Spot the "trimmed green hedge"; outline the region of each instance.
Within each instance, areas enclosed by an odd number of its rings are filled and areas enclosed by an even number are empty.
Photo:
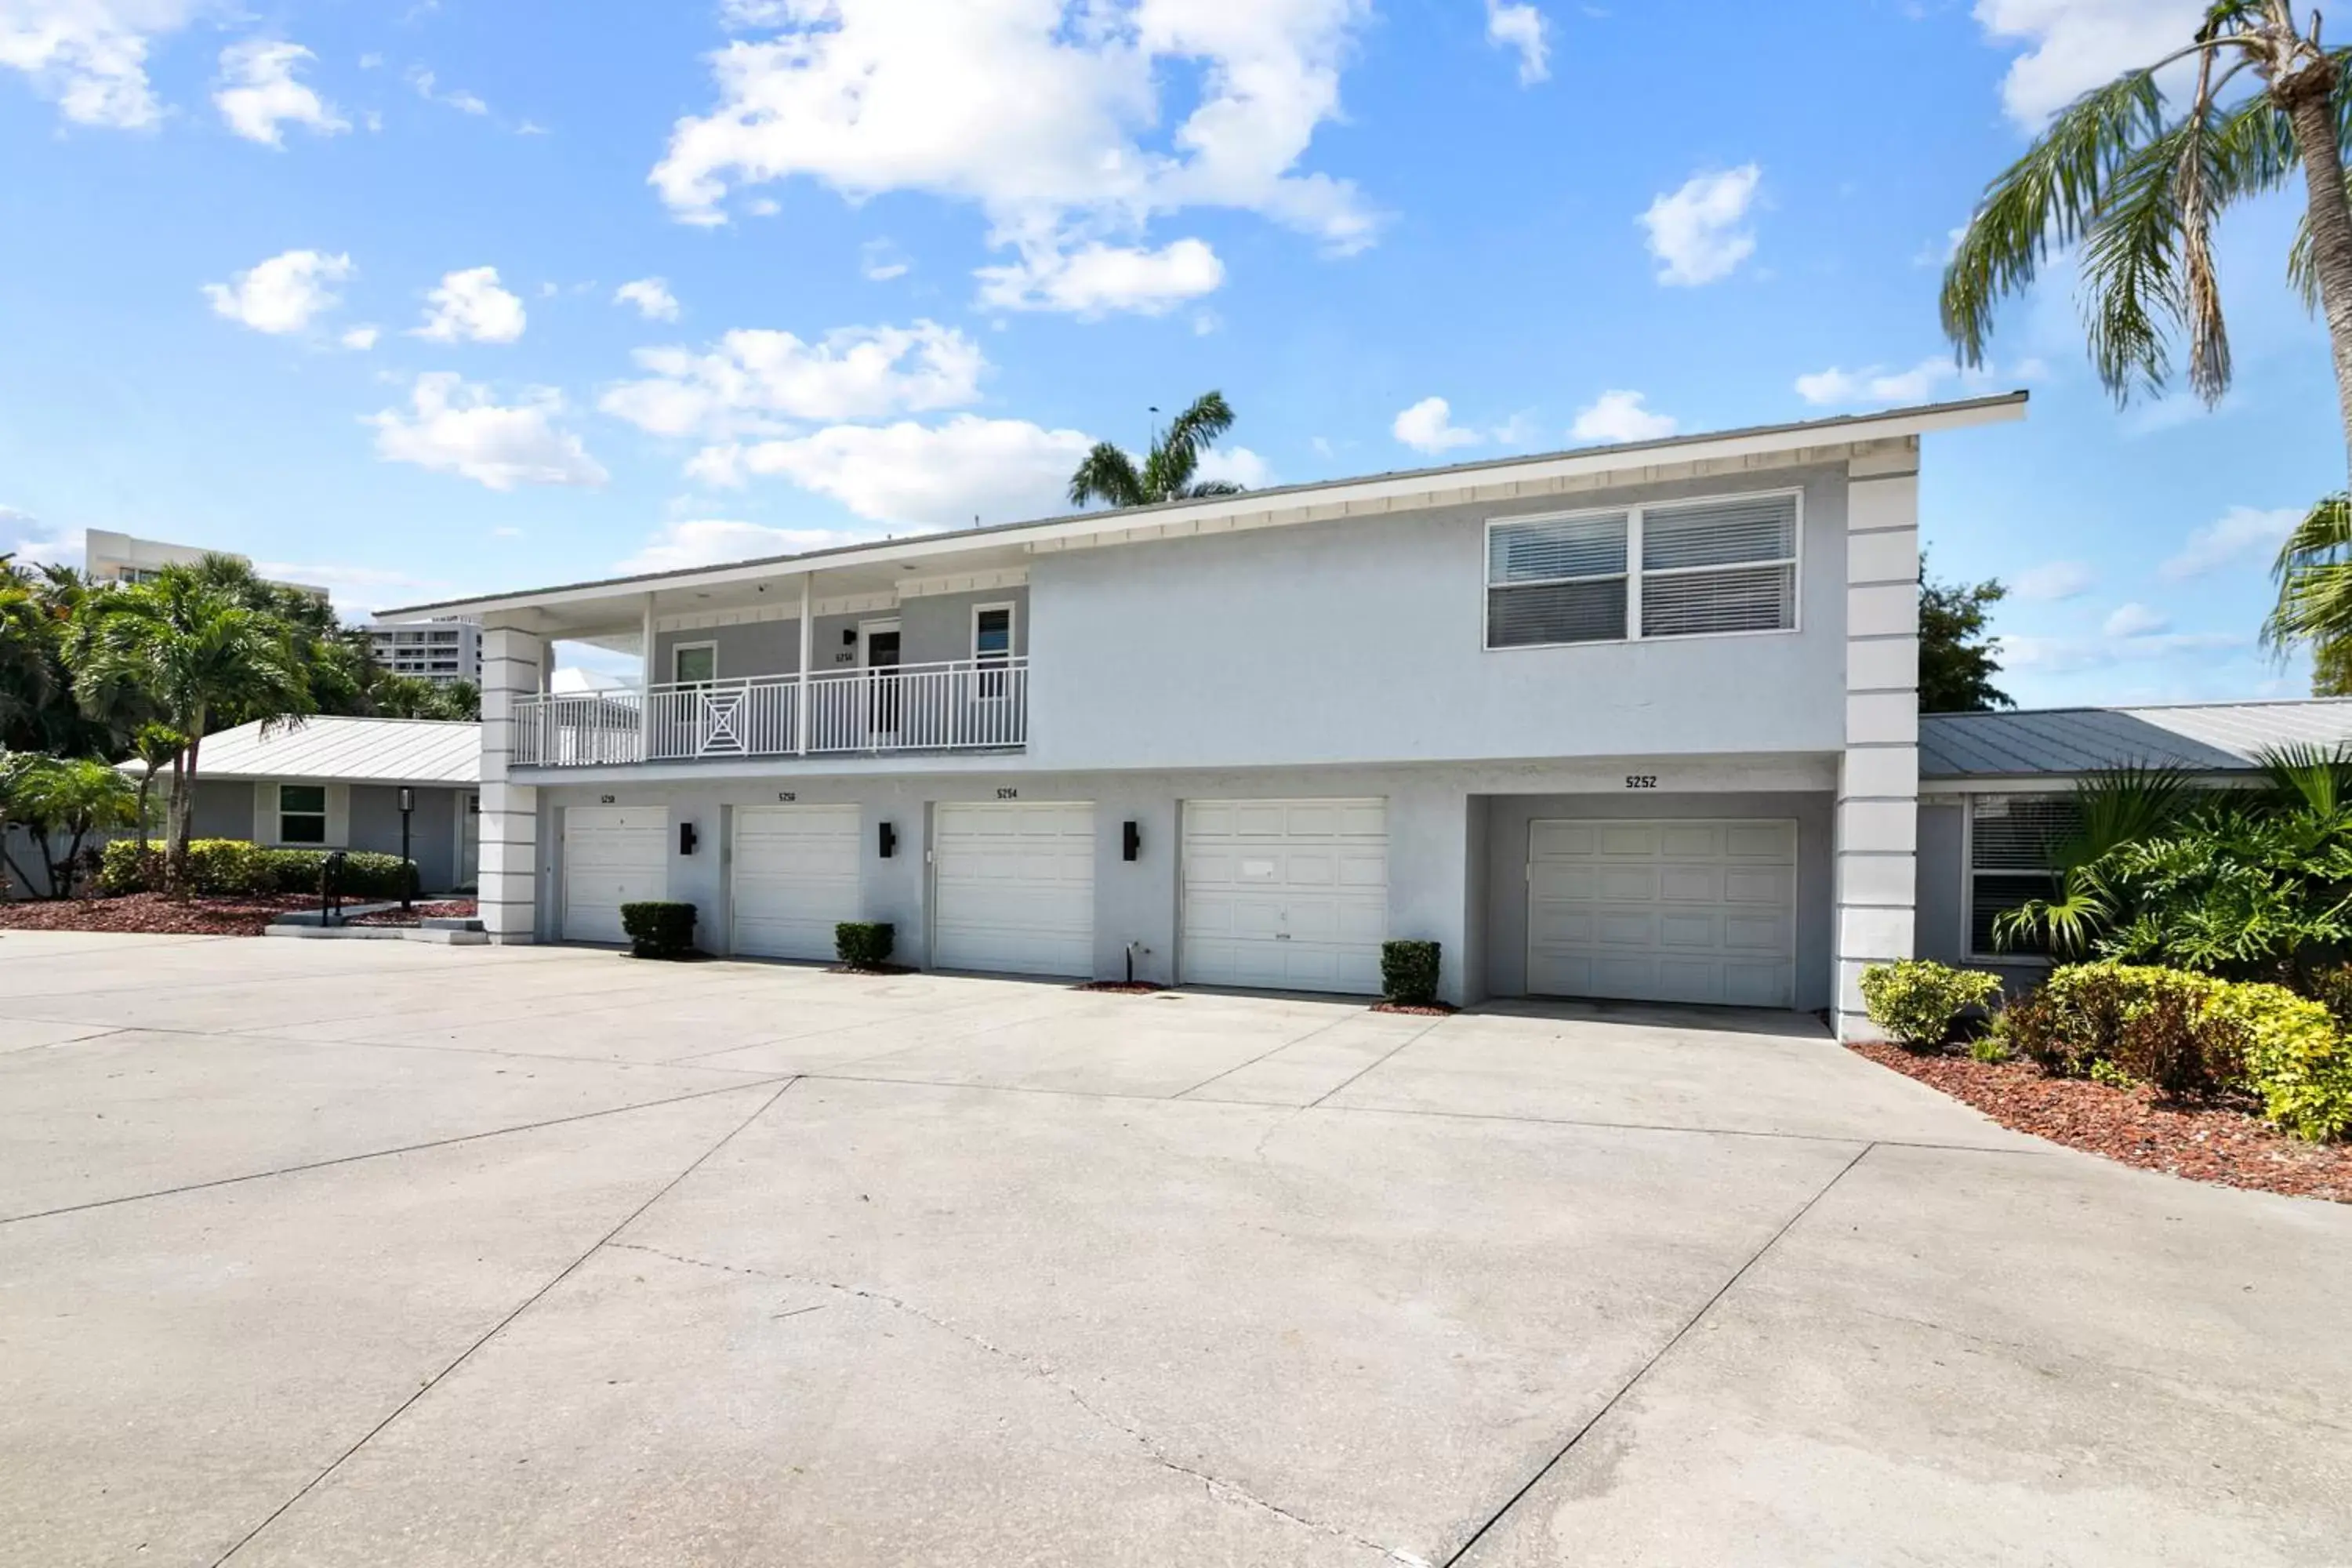
[[[1910,960],[1866,966],[1859,983],[1869,1018],[1898,1043],[1916,1049],[1940,1046],[1948,1040],[1961,1016],[1970,1008],[1987,1006],[2002,992],[2000,977],[1990,973],[1959,970],[1931,961]]]
[[[660,900],[628,902],[619,907],[623,929],[631,939],[634,955],[640,958],[667,959],[681,957],[693,951],[693,935],[698,915],[696,906],[688,902]]]
[[[2352,1045],[2326,1006],[2275,984],[2226,981],[2191,972],[2102,962],[2057,969],[2041,992],[2006,1010],[2001,1026],[2011,1043],[2052,1073],[2087,1077],[2103,1064],[2153,1081],[2210,1079],[2219,1088],[2244,1087],[2261,1100],[2270,1120],[2291,1135],[2315,1142],[2352,1134]]]
[[[837,957],[843,965],[852,968],[875,968],[888,963],[895,947],[895,926],[887,922],[853,921],[837,923],[835,930]]]
[[[1402,1005],[1426,1006],[1436,1002],[1441,969],[1442,944],[1433,941],[1394,940],[1382,942],[1381,962],[1384,1000]]]
[[[188,844],[188,891],[202,896],[299,895],[318,893],[328,851],[318,849],[266,849],[239,839],[195,839]],[[395,856],[357,851],[344,853],[341,890],[345,900],[370,900],[399,899],[405,882],[412,896],[418,889],[415,868]],[[118,840],[104,847],[99,889],[107,897],[162,889],[165,852],[158,840],[142,858],[136,840]]]

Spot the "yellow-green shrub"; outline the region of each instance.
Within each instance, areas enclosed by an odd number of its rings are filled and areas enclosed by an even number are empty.
[[[1971,1007],[1986,1005],[2001,992],[2000,978],[1990,973],[1958,970],[1930,961],[1908,960],[1866,966],[1859,983],[1869,1017],[1893,1038],[1911,1047],[1942,1045],[1962,1014]]]

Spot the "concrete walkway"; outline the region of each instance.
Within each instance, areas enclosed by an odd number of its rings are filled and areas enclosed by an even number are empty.
[[[975,977],[860,978],[751,964],[647,965],[605,952],[7,933],[0,960],[0,1563],[161,1565],[1321,1564],[2317,1563],[2352,1555],[2352,1208],[2188,1185],[2020,1139],[1781,1016],[1516,1008],[1433,1021],[1308,998],[1117,996]]]

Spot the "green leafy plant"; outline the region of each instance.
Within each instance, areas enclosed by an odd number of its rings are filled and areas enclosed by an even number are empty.
[[[647,959],[677,959],[693,952],[693,936],[698,916],[696,906],[688,902],[664,900],[627,902],[619,907],[623,930],[631,938],[633,955]]]
[[[2002,991],[2000,976],[1985,972],[1958,970],[1930,961],[1909,960],[1865,967],[1860,984],[1869,1017],[1892,1038],[1916,1050],[1944,1045],[1962,1016],[1971,1009],[1988,1006]]]
[[[1400,1005],[1426,1006],[1435,1004],[1440,981],[1442,952],[1440,943],[1431,941],[1400,940],[1382,942],[1381,961],[1384,999]]]
[[[2137,1087],[2137,1081],[2131,1073],[2114,1062],[2104,1059],[2092,1061],[2086,1076],[2090,1080],[2110,1088],[2127,1089]]]
[[[243,896],[276,890],[260,860],[260,851],[248,841],[230,839],[196,839],[188,843],[181,890],[197,896]],[[143,852],[136,840],[123,839],[109,843],[102,851],[99,888],[107,897],[163,890],[166,878],[163,858],[150,851]]]
[[[1071,505],[1083,507],[1099,500],[1118,509],[1177,500],[1240,493],[1244,487],[1229,480],[1196,480],[1195,476],[1202,453],[1231,427],[1236,416],[1219,391],[1210,391],[1178,414],[1156,437],[1143,464],[1139,468],[1129,454],[1111,442],[1097,442],[1074,473],[1068,489]]]
[[[887,922],[850,921],[838,923],[835,928],[836,953],[840,963],[850,969],[875,969],[888,963],[895,946],[895,926]]]
[[[2126,1016],[2111,1058],[2094,1065],[2095,1079],[2105,1067],[2120,1071],[2128,1080],[2150,1082],[2168,1100],[2194,1101],[2209,1100],[2242,1085],[2245,1074],[2244,1031],[2234,1019],[2210,1007],[2211,990],[2169,977],[2150,986]]]
[[[1977,1037],[1969,1043],[1969,1053],[1971,1058],[1981,1063],[2000,1064],[2012,1060],[2014,1054],[2004,1035],[1999,1032],[1990,1032]]]

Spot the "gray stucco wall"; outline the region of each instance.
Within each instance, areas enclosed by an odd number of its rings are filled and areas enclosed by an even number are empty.
[[[1089,801],[1096,805],[1096,974],[1120,976],[1129,942],[1141,942],[1138,977],[1165,983],[1177,978],[1182,801],[1242,798],[1383,797],[1389,805],[1389,936],[1436,940],[1444,946],[1442,993],[1452,1001],[1518,993],[1524,968],[1523,860],[1527,821],[1535,816],[1793,816],[1800,821],[1800,1001],[1806,1007],[1826,1006],[1829,994],[1829,786],[1835,766],[1828,757],[1694,763],[1687,777],[1733,779],[1764,769],[1798,784],[1783,794],[1706,790],[1621,801],[1622,769],[1584,764],[1186,771],[1112,774],[986,771],[876,777],[791,775],[539,788],[540,939],[561,940],[563,812],[577,805],[659,805],[669,813],[668,896],[698,905],[701,945],[723,952],[730,944],[727,849],[731,812],[791,793],[796,804],[856,804],[861,807],[861,880],[866,917],[896,924],[899,962],[928,965],[929,859],[940,802],[994,800],[1000,788],[1017,788],[1024,802]],[[1121,858],[1121,825],[1138,822],[1143,852],[1132,864]],[[877,854],[878,826],[887,820],[899,833],[898,854],[886,862]],[[677,854],[678,823],[697,825],[697,853]],[[1507,949],[1517,956],[1514,966],[1498,970],[1493,954]]]
[[[1025,655],[1029,645],[1028,589],[1017,587],[973,594],[920,595],[905,600],[899,608],[816,617],[813,632],[813,668],[817,671],[856,667],[857,649],[847,638],[862,622],[897,618],[901,624],[901,663],[913,665],[969,659],[972,656],[971,616],[976,605],[1013,604],[1014,652]],[[656,638],[656,682],[672,679],[674,649],[680,644],[716,643],[719,674],[723,679],[798,672],[798,621],[794,619],[660,633]]]
[[[1923,801],[1919,808],[1916,956],[1955,965],[1966,963],[1967,926],[1962,805],[1956,799]]]
[[[424,891],[441,891],[473,881],[471,867],[460,876],[456,863],[463,799],[470,792],[448,787],[418,786],[412,818],[411,849]],[[396,855],[402,850],[396,785],[348,784],[347,833],[340,847],[358,851]],[[195,787],[194,836],[252,840],[255,827],[255,781],[247,780],[209,780],[199,777]]]
[[[1729,752],[1832,752],[1844,745],[1844,471],[1817,468],[1579,496],[1571,501],[1451,509],[1041,556],[1034,562],[1030,758],[1044,769],[1369,763],[1398,758],[1639,757]],[[1805,495],[1799,627],[1797,632],[1488,651],[1484,646],[1486,522],[1496,516],[1797,486]]]
[[[1527,862],[1530,824],[1538,819],[1714,818],[1794,818],[1798,827],[1796,1001],[1799,1010],[1816,1011],[1832,1005],[1832,796],[1818,793],[1668,795],[1645,794],[1623,798],[1602,795],[1503,796],[1487,803],[1488,900],[1486,978],[1490,994],[1513,997],[1526,993],[1528,931]]]

